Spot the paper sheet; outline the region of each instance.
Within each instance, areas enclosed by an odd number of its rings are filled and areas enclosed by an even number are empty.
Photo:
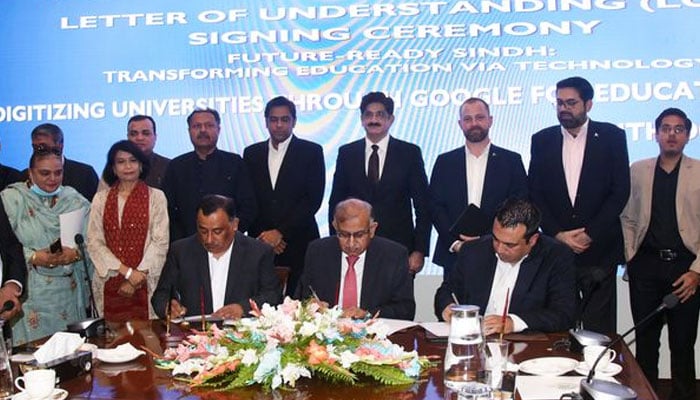
[[[77,248],[75,241],[75,234],[82,233],[84,224],[85,214],[85,210],[81,208],[67,213],[62,214],[59,216],[60,222],[60,229],[61,233],[60,235],[62,246]]]
[[[382,318],[377,319],[384,324],[388,329],[387,335],[390,335],[399,331],[418,325],[418,323],[413,321],[405,320],[394,319]]]
[[[560,376],[554,377],[536,376],[518,375],[516,379],[516,388],[519,392],[522,400],[555,400],[560,398],[563,394],[572,392],[579,393],[580,389],[580,382],[587,377],[583,376]],[[604,378],[602,379],[618,382],[613,378]]]
[[[419,324],[425,329],[437,337],[442,337],[446,338],[449,337],[450,331],[450,324],[443,322],[423,322]]]

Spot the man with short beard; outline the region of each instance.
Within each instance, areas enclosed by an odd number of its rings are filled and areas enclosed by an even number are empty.
[[[465,146],[461,147],[440,155],[436,160],[432,173],[429,188],[432,210],[432,221],[439,235],[435,250],[433,262],[443,267],[444,277],[448,277],[460,248],[466,242],[480,237],[461,234],[457,236],[449,230],[468,205],[472,204],[480,208],[487,221],[493,221],[497,207],[508,198],[527,198],[527,180],[523,163],[519,154],[491,144],[489,131],[493,121],[488,104],[484,100],[477,98],[468,98],[460,107],[458,123],[465,137]],[[481,229],[480,234],[491,233],[487,230]]]
[[[542,213],[542,231],[567,245],[576,255],[577,288],[582,310],[578,311],[584,328],[597,332],[612,333],[616,331],[616,266],[624,261],[622,233],[619,215],[626,204],[630,189],[630,178],[625,131],[610,123],[591,121],[587,115],[593,105],[594,90],[591,84],[581,77],[571,77],[558,82],[556,86],[556,106],[559,125],[549,127],[532,135],[530,164],[528,173],[530,196]]]

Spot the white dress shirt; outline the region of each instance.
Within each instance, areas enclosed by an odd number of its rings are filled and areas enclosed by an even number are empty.
[[[386,157],[389,139],[389,135],[386,136],[376,143],[371,142],[369,139],[365,138],[365,170],[366,176],[368,173],[369,159],[372,153],[372,145],[376,144],[379,147],[377,151],[379,160],[379,180],[381,178]]]
[[[212,253],[208,252],[208,260],[211,284],[212,298],[212,309],[215,312],[224,306],[225,297],[232,250],[233,241],[226,252],[217,259]]]
[[[561,127],[561,132],[563,137],[562,152],[562,162],[566,180],[568,192],[572,206],[575,206],[575,202],[584,156],[587,139],[588,123],[588,119],[582,126],[577,136],[575,137],[566,131],[565,127]]]
[[[357,288],[357,302],[356,306],[360,307],[361,294],[362,288],[362,281],[364,266],[365,265],[366,251],[357,256],[359,257],[354,266],[356,276]],[[347,254],[341,252],[341,278],[339,287],[338,292],[338,300],[337,304],[342,306],[343,302],[343,290],[345,282],[345,276],[347,272],[348,268]]]
[[[483,191],[485,176],[490,149],[491,144],[489,143],[483,150],[482,154],[478,156],[471,153],[465,144],[466,173],[468,197],[468,202],[480,208]]]
[[[509,298],[508,310],[510,310],[510,304],[512,301],[513,290],[517,281],[518,276],[521,264],[527,255],[514,264],[507,263],[501,260],[496,253],[497,263],[488,303],[482,315],[502,315],[506,304],[505,303],[507,294],[510,293]],[[527,328],[527,324],[518,316],[509,312],[508,315],[513,320],[514,332],[519,332]]]
[[[271,140],[268,140],[268,166],[272,187],[274,190],[276,183],[280,168],[289,145],[292,135],[290,135],[286,140],[278,144],[278,148],[276,150],[273,146]]]

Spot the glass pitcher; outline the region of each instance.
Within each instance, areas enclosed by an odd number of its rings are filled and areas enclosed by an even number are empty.
[[[481,319],[478,306],[470,305],[452,305],[451,309],[452,313],[449,336],[444,361],[444,383],[446,387],[457,391],[471,382],[483,382],[485,371],[485,365],[484,344]]]

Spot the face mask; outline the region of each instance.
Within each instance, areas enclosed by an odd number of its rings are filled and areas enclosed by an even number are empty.
[[[37,185],[36,184],[32,184],[30,188],[34,193],[40,196],[50,197],[51,196],[55,196],[59,194],[62,190],[64,186],[59,186],[57,189],[52,192],[47,192],[42,189]]]

